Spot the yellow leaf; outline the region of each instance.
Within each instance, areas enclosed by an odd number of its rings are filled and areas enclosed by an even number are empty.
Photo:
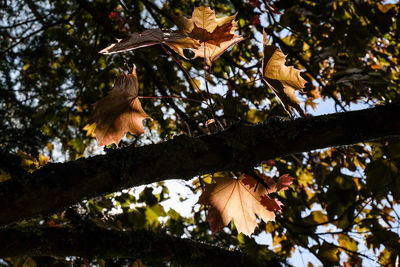
[[[92,123],[94,124],[86,124],[83,129],[83,130],[87,131],[86,136],[95,137],[95,136],[94,132],[96,127],[96,123]]]
[[[313,181],[313,177],[312,174],[305,170],[300,170],[300,171],[296,173],[298,177],[297,180],[300,185],[307,186],[307,184],[309,184]]]
[[[39,168],[39,163],[36,158],[35,158],[31,155],[21,150],[19,150],[18,149],[17,154],[21,159],[21,166],[26,170],[29,172],[32,172]]]
[[[190,82],[194,88],[200,88],[200,81],[197,79],[190,79]]]
[[[393,4],[384,4],[378,3],[377,6],[378,4],[378,8],[382,13],[386,13],[391,9],[395,7],[395,5]]]
[[[215,180],[214,180],[212,175],[210,174],[205,174],[207,175],[203,175],[202,178],[204,183],[209,184],[215,183]]]
[[[339,245],[344,248],[353,251],[358,251],[357,242],[353,239],[352,239],[348,236],[343,234],[339,236]]]
[[[286,57],[279,48],[268,44],[266,33],[264,31],[264,38],[263,61],[262,63],[263,75],[264,80],[271,89],[280,100],[283,106],[288,113],[293,114],[292,107],[302,116],[306,115],[299,105],[300,103],[295,94],[295,90],[299,90],[303,89],[306,82],[300,75],[300,70],[296,69],[292,66],[285,66]]]
[[[159,127],[159,123],[158,122],[154,120],[151,120],[147,122],[147,126],[152,130],[156,130],[154,131],[158,130]]]
[[[49,143],[46,144],[46,147],[49,152],[53,150],[54,149],[54,145],[53,144],[49,142]]]
[[[40,167],[41,167],[47,164],[49,160],[49,157],[46,156],[40,153],[39,156],[39,163]]]

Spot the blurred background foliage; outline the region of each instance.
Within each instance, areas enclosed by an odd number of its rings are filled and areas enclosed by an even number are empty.
[[[140,85],[139,96],[162,96],[175,95],[188,98],[201,99],[193,85],[160,46],[153,46],[122,54],[106,56],[97,52],[130,32],[141,31],[146,28],[175,28],[172,16],[183,15],[190,17],[194,6],[210,5],[220,17],[237,13],[238,33],[247,38],[214,61],[211,74],[207,77],[218,116],[226,128],[238,123],[250,125],[287,115],[273,93],[260,80],[262,28],[267,32],[270,42],[280,47],[287,56],[287,63],[303,70],[302,75],[308,82],[304,91],[298,94],[306,111],[311,115],[330,105],[338,112],[363,107],[387,104],[400,101],[398,61],[400,47],[399,2],[373,0],[333,1],[283,0],[257,0],[185,1],[181,0],[67,1],[6,1],[0,1],[0,152],[0,181],[13,178],[14,164],[8,154],[12,153],[21,157],[24,170],[33,171],[48,162],[67,161],[104,152],[97,145],[87,121],[93,104],[108,93],[116,76],[124,70],[124,61],[136,65]],[[239,248],[245,253],[267,259],[277,254],[282,260],[295,259],[295,265],[362,266],[368,262],[392,267],[399,260],[400,142],[399,138],[387,138],[379,141],[297,154],[264,162],[257,170],[276,176],[287,173],[297,179],[292,189],[277,196],[285,205],[275,222],[261,223],[256,233],[250,238],[238,233],[233,224],[212,236],[205,218],[205,209],[197,205],[185,213],[164,206],[173,197],[176,206],[187,205],[187,198],[193,198],[193,194],[178,195],[163,183],[119,192],[80,203],[59,214],[35,219],[21,224],[73,227],[83,221],[120,230],[146,229],[199,240],[231,248]],[[205,123],[211,116],[205,107],[198,103],[174,99],[141,99],[142,107],[154,119],[145,121],[146,133],[138,139],[129,135],[119,145],[143,145],[160,142],[179,134],[198,135],[215,132],[213,124],[206,128]],[[2,265],[33,266],[48,262],[104,265],[108,263],[141,265],[139,260],[23,257],[3,259]],[[184,66],[203,87],[203,59],[187,60],[180,58]],[[195,193],[202,189],[197,177],[191,184],[180,185]],[[205,175],[203,182],[211,182],[223,173]]]

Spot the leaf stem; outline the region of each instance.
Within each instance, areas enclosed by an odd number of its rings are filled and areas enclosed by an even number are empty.
[[[205,43],[203,43],[204,49],[204,79],[206,90],[208,97],[209,105],[211,114],[216,124],[218,132],[221,128],[222,130],[224,129],[222,125],[218,120],[215,113],[214,107],[212,102],[211,97],[208,86],[207,77],[207,65],[206,48]],[[209,69],[209,74],[211,74],[211,67],[212,63],[211,62]]]
[[[203,99],[207,105],[208,107],[209,105],[207,101],[207,98],[206,98],[201,90],[195,81],[188,72],[183,66],[179,60],[175,57],[173,55],[164,45],[163,43],[160,43],[162,48],[179,66],[192,82],[194,85],[195,89],[197,89],[201,95]]]

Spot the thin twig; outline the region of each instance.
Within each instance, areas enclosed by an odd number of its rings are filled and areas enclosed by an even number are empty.
[[[131,16],[131,12],[130,11],[127,7],[125,3],[122,1],[120,0],[118,1],[125,12],[125,14],[126,12],[128,16]]]
[[[214,108],[208,86],[207,77],[207,65],[206,48],[205,43],[203,43],[204,49],[204,79],[206,90],[208,97],[209,105],[211,114],[216,124],[217,129],[219,132],[221,126],[216,116]],[[211,65],[210,63],[210,67],[211,69]]]
[[[18,45],[24,42],[31,37],[42,31],[43,31],[48,28],[55,26],[61,23],[67,22],[73,17],[77,14],[80,9],[80,7],[79,7],[66,19],[60,20],[44,26],[41,28],[37,30],[22,38],[18,41],[3,51],[0,52],[0,57],[1,57],[7,53],[9,51]]]
[[[208,107],[209,105],[207,101],[207,98],[206,98],[201,90],[195,81],[177,58],[173,56],[171,52],[161,43],[161,46],[166,53],[175,61],[188,77],[192,82],[193,83],[195,88],[198,90],[201,95],[203,99],[207,104]]]
[[[251,177],[257,182],[257,186],[256,186],[257,188],[258,184],[260,184],[268,191],[270,188],[266,182],[265,181],[265,180],[260,177],[254,170],[255,169],[247,169],[246,168],[245,173]]]
[[[191,98],[187,98],[178,96],[138,96],[138,98],[149,99],[157,99],[168,98],[172,98],[184,100],[191,101],[199,103],[204,103],[204,101]]]
[[[6,26],[1,26],[0,29],[8,29],[16,27],[21,26],[28,23],[37,21],[39,19],[33,18],[35,19],[30,19],[26,21],[17,23],[12,25]]]
[[[189,127],[192,130],[196,130],[199,134],[204,134],[204,131],[199,127],[197,122],[190,117],[183,111],[177,106],[171,98],[166,98],[167,103],[172,107],[175,111]],[[147,60],[140,56],[141,62],[148,72],[150,72],[153,78],[153,82],[155,86],[156,87],[157,87],[161,94],[165,96],[168,96],[167,92],[165,88],[165,82],[163,82],[154,70]]]

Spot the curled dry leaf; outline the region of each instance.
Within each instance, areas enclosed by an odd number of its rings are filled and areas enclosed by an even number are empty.
[[[135,49],[159,44],[164,43],[170,47],[182,56],[183,56],[183,49],[197,49],[200,45],[197,40],[192,39],[181,33],[174,31],[169,30],[153,29],[148,29],[140,33],[132,33],[126,38],[121,40],[100,51],[99,53],[106,54],[110,54],[129,51]]]
[[[220,18],[216,18],[215,11],[205,6],[198,7],[195,7],[190,19],[183,17],[183,16],[176,18],[176,23],[181,32],[185,34],[189,37],[201,43],[200,47],[191,49],[194,53],[194,58],[199,57],[205,57],[212,61],[230,47],[235,44],[243,40],[244,38],[235,34],[234,32],[237,28],[237,24],[235,20],[236,15]]]
[[[148,29],[140,33],[132,33],[126,38],[123,39],[98,52],[104,54],[109,54],[129,51],[135,49],[164,43],[181,55],[186,58],[184,54],[184,49],[189,49],[194,52],[194,58],[199,57],[205,57],[212,61],[230,47],[244,39],[242,36],[238,36],[234,32],[238,26],[235,20],[235,15],[216,19],[215,12],[208,7],[202,6],[194,8],[192,18],[188,19],[184,17],[178,17],[176,22],[181,32],[162,29]]]
[[[207,219],[213,232],[219,231],[233,219],[236,227],[238,231],[248,235],[252,234],[257,224],[256,215],[264,221],[267,222],[275,219],[275,214],[264,206],[261,202],[261,197],[274,191],[276,187],[274,181],[270,178],[265,176],[264,179],[271,189],[267,189],[259,185],[255,191],[256,182],[250,177],[246,175],[242,175],[237,180],[229,177],[221,177],[216,179],[216,183],[206,185],[205,190],[200,197],[198,203],[205,205],[211,205],[207,217]]]
[[[89,123],[96,123],[95,133],[99,146],[108,145],[112,143],[118,144],[125,134],[129,132],[137,136],[141,135],[144,131],[142,120],[149,117],[142,108],[138,97],[138,82],[136,72],[136,66],[131,74],[123,74],[116,78],[113,89],[109,92],[108,96],[103,98],[94,104],[94,109],[89,119]]]
[[[279,48],[272,45],[268,45],[267,37],[265,32],[263,32],[264,38],[264,44],[262,65],[263,77],[264,80],[271,89],[280,100],[286,111],[292,115],[293,114],[292,107],[302,116],[306,115],[300,106],[300,102],[295,95],[295,89],[299,90],[303,89],[306,82],[300,75],[300,70],[296,69],[292,66],[285,66],[286,57]]]

